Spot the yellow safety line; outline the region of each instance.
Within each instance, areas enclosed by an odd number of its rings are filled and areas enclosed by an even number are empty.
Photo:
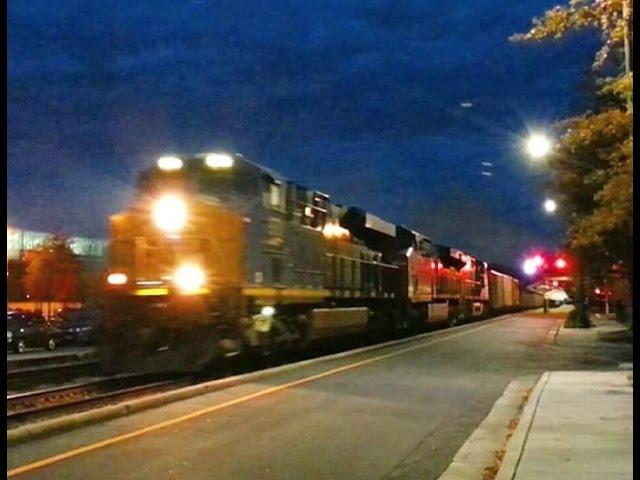
[[[133,295],[140,296],[151,296],[168,295],[168,288],[164,287],[158,288],[149,288],[137,289],[133,291]]]
[[[246,287],[241,290],[244,295],[251,296],[278,297],[294,297],[303,298],[307,297],[314,298],[322,298],[330,295],[330,291],[323,289],[316,290],[312,289],[280,289],[265,287]]]
[[[51,465],[55,463],[134,438],[195,418],[229,407],[300,385],[386,359],[397,356],[447,340],[472,333],[493,326],[493,323],[453,334],[443,338],[436,339],[430,342],[418,345],[357,362],[277,386],[202,409],[173,419],[165,421],[143,428],[58,454],[7,471],[7,478],[12,477]]]

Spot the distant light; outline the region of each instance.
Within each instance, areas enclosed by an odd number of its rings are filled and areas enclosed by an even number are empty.
[[[542,266],[544,262],[544,261],[542,257],[543,256],[537,255],[532,259],[535,266],[538,267]]]
[[[480,163],[483,164],[481,165],[488,167],[492,167],[493,165],[493,163],[492,162],[488,162],[484,161]]]
[[[474,105],[470,102],[463,102],[459,105],[463,108],[469,108],[473,106]]]
[[[534,261],[534,259],[526,259],[523,263],[522,268],[523,272],[527,275],[532,275],[536,273],[537,269],[537,267]]]
[[[179,158],[174,156],[163,156],[158,159],[157,164],[158,168],[162,170],[169,171],[173,171],[181,169],[183,165],[183,161]]]
[[[261,308],[261,315],[266,316],[273,316],[275,313],[275,308],[272,306],[265,306]]]
[[[11,250],[10,249],[10,241],[12,238],[14,234],[13,230],[9,227],[7,227],[7,251]]]
[[[564,269],[567,265],[567,261],[562,258],[558,258],[555,262],[555,267],[559,269]]]
[[[552,199],[546,199],[543,204],[544,210],[548,213],[554,213],[557,209],[557,203]]]
[[[107,282],[111,285],[124,285],[127,281],[127,275],[123,273],[110,273],[107,278]]]
[[[342,227],[336,223],[327,223],[322,230],[323,234],[326,238],[348,238],[350,234],[349,230]]]
[[[599,295],[601,292],[602,291],[598,288],[595,288],[594,291],[595,294]]]
[[[227,154],[221,153],[210,153],[205,156],[205,163],[209,168],[216,169],[222,169],[231,168],[234,163],[233,157]]]
[[[542,134],[533,134],[526,140],[526,149],[528,153],[531,157],[535,159],[539,159],[547,155],[551,150],[551,142],[548,137]]]
[[[493,174],[490,172],[486,171],[482,171],[481,174],[481,175],[491,177]]]

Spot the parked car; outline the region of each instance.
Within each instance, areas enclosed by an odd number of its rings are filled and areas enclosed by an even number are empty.
[[[78,309],[74,310],[67,310],[58,314],[58,325],[62,333],[62,338],[65,343],[76,344],[94,344],[96,341],[96,334],[100,318],[100,311],[92,309]]]
[[[50,323],[40,314],[29,312],[7,312],[7,349],[12,350],[17,353],[22,353],[28,348],[45,348],[49,350],[54,350],[60,342],[61,337],[60,330]]]

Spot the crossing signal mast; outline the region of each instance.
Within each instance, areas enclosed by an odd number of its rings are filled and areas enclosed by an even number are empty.
[[[565,253],[561,252],[555,254],[537,253],[526,258],[522,265],[523,272],[530,277],[542,277],[554,278],[559,281],[563,281],[569,278],[571,267],[569,258]]]
[[[533,280],[529,288],[538,291],[543,294],[545,298],[544,305],[544,310],[547,311],[547,302],[549,294],[553,291],[568,286],[572,279],[572,262],[569,256],[564,252],[549,253],[543,252],[538,252],[529,255],[524,261],[522,265],[522,269],[525,274]]]

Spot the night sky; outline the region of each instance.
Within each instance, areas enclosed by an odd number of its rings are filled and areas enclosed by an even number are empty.
[[[488,260],[512,264],[532,246],[554,246],[562,239],[560,223],[541,212],[544,170],[530,165],[519,149],[523,135],[582,109],[584,100],[578,93],[589,68],[597,40],[590,36],[575,36],[557,45],[516,45],[507,41],[510,34],[527,30],[532,18],[558,2],[553,0],[305,1],[61,1],[11,0],[8,9],[8,224],[43,231],[58,230],[73,235],[107,237],[107,216],[120,210],[131,196],[136,172],[151,165],[161,153],[232,149],[307,186],[329,193],[336,202],[360,207]]]

